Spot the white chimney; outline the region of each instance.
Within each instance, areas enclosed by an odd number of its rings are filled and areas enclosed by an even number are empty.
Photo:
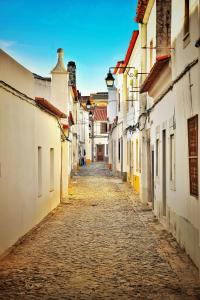
[[[54,105],[59,109],[66,114],[69,112],[67,112],[68,100],[68,72],[66,68],[65,67],[63,57],[64,59],[64,51],[61,47],[57,50],[58,56],[58,60],[56,65],[51,72],[52,76],[51,98],[51,101],[53,105]]]

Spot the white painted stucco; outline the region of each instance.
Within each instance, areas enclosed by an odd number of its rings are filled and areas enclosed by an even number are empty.
[[[22,236],[37,224],[53,209],[59,204],[60,200],[61,148],[61,135],[57,120],[55,117],[43,111],[36,106],[35,102],[22,95],[22,93],[34,99],[35,96],[39,96],[35,88],[35,80],[31,72],[20,65],[5,53],[0,50],[0,80],[12,86],[9,87],[2,83],[0,89],[0,97],[1,101],[0,110],[0,191],[1,198],[0,205],[0,255],[11,246]],[[41,165],[41,191],[39,195],[38,187],[38,147],[41,147],[42,160]],[[53,189],[50,185],[50,149],[53,149],[54,154],[53,171]],[[17,91],[14,90],[10,87],[14,87]]]

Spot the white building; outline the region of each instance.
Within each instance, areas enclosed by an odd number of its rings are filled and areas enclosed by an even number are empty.
[[[63,61],[63,50],[58,48],[58,61],[56,66],[52,71],[52,78],[46,78],[33,74],[28,70],[18,63],[2,50],[0,50],[0,138],[1,138],[0,149],[0,256],[21,237],[37,224],[52,210],[62,201],[67,198],[68,188],[68,171],[69,149],[68,129],[69,105],[68,73]]]
[[[79,165],[83,165],[85,162],[88,166],[91,162],[91,141],[89,137],[89,114],[87,110],[82,106],[81,102],[79,102],[78,109],[78,118],[77,122],[78,138],[78,149],[79,161]],[[83,161],[84,158],[84,162]]]
[[[141,95],[140,99],[143,116],[141,120],[145,125],[145,130],[141,133],[142,147],[142,186],[141,197],[143,201],[153,201],[154,212],[172,233],[180,244],[190,256],[198,267],[200,267],[200,213],[199,190],[199,169],[198,156],[199,152],[198,141],[199,134],[198,130],[200,107],[199,101],[200,95],[199,85],[200,79],[199,50],[194,46],[200,35],[199,4],[198,0],[168,0],[164,1],[152,0],[144,2],[139,0],[136,20],[140,23],[141,40],[144,51],[141,62],[143,71],[149,73],[143,80],[140,89]]]
[[[92,161],[99,161],[97,162],[104,161],[108,161],[108,132],[107,111],[107,106],[95,106],[93,110],[93,114],[91,118],[90,119],[90,131],[91,147],[91,151],[93,154]]]
[[[200,215],[199,184],[200,180],[198,156],[199,152],[198,140],[199,136],[200,88],[200,0],[139,0],[137,5],[136,20],[139,24],[139,34],[134,42],[134,33],[124,61],[118,62],[113,73],[116,75],[115,87],[109,89],[109,97],[108,114],[110,126],[109,143],[109,163],[113,170],[125,180],[128,179],[133,185],[135,190],[140,192],[141,199],[144,203],[151,204],[155,214],[160,220],[172,233],[180,244],[200,269]],[[130,76],[131,71],[130,67],[135,67],[135,76]],[[131,102],[131,97],[137,101]],[[130,92],[133,87],[134,92]]]
[[[133,186],[135,191],[139,192],[140,188],[140,158],[139,154],[140,150],[139,132],[137,124],[139,115],[139,80],[137,75],[140,71],[140,64],[141,56],[139,35],[139,31],[134,31],[132,35],[128,49],[124,61],[119,61],[116,66],[114,71],[115,79],[115,87],[109,88],[108,113],[109,125],[110,129],[109,136],[109,163],[114,173],[120,176],[124,181],[128,180]]]

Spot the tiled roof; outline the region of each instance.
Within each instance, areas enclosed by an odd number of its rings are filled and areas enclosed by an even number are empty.
[[[135,21],[138,23],[142,23],[145,13],[149,0],[138,0],[138,3],[136,13]]]
[[[107,121],[107,107],[105,106],[98,106],[94,108],[94,121]]]
[[[139,34],[139,32],[140,31],[137,30],[133,31],[132,37],[128,48],[124,62],[123,67],[126,67],[129,61],[133,50]],[[125,71],[124,69],[123,72]]]
[[[126,67],[128,63],[130,58],[136,42],[137,40],[138,34],[139,36],[139,32],[138,30],[134,30],[132,35],[127,52],[125,58],[126,59],[122,61],[118,61],[115,68],[113,73],[115,74],[119,73],[120,74],[124,73],[125,69],[123,68]]]
[[[115,68],[113,73],[116,74],[119,72],[120,73],[124,72],[122,71],[124,70],[119,68],[122,66],[123,66],[124,62],[125,61],[118,61]]]
[[[39,107],[43,108],[47,110],[60,118],[67,118],[66,114],[62,112],[48,101],[45,99],[40,97],[36,97],[35,100]]]
[[[147,77],[142,85],[140,89],[140,93],[143,93],[148,91],[152,85],[156,80],[158,78],[159,74],[163,69],[166,64],[167,63],[168,63],[171,57],[170,55],[164,55],[156,58],[156,61]]]

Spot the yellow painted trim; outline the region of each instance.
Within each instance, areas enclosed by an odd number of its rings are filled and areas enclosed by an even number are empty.
[[[140,191],[140,180],[139,176],[135,175],[133,175],[133,187],[135,191],[139,193]]]
[[[154,5],[155,1],[156,0],[149,0],[148,3],[147,7],[146,8],[145,14],[143,19],[143,23],[145,24],[148,23],[148,20],[151,13],[151,11]]]

